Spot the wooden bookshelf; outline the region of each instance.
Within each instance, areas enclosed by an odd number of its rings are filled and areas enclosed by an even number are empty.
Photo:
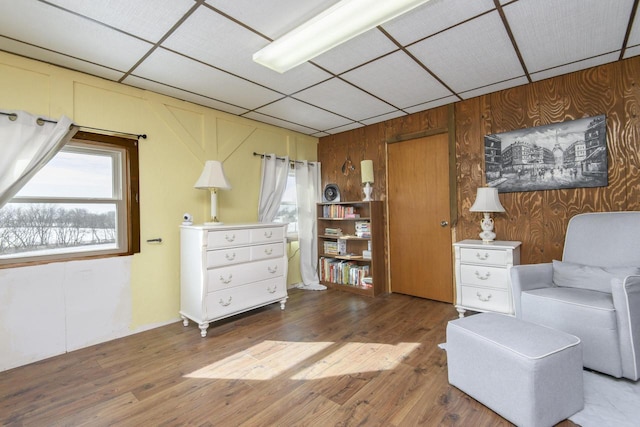
[[[383,201],[360,202],[317,203],[318,261],[318,269],[321,283],[331,288],[372,297],[379,295],[386,292],[386,275],[384,257]],[[362,282],[362,277],[369,277],[372,283],[368,285]],[[370,250],[371,258],[363,256],[363,251]]]

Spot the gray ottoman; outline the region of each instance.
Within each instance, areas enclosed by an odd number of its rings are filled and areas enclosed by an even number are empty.
[[[582,347],[579,338],[569,334],[520,320],[510,316],[492,313],[484,313],[449,321],[446,332],[446,346],[449,382],[513,423],[521,427],[536,426],[551,426],[567,418],[582,409],[584,405],[583,388]]]

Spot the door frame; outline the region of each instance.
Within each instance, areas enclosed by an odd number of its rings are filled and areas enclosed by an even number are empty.
[[[456,226],[458,218],[457,189],[456,145],[455,122],[455,109],[453,104],[448,105],[448,114],[447,127],[429,129],[422,131],[404,134],[399,134],[385,140],[385,148],[385,181],[388,185],[389,180],[388,161],[388,145],[414,139],[443,134],[448,134],[449,158],[449,200],[451,241],[456,243]],[[388,197],[385,197],[385,246],[387,249],[386,262],[390,264],[390,233]],[[391,292],[391,270],[390,265],[386,272],[387,276],[386,287],[386,292]],[[453,297],[455,302],[457,296],[455,293],[455,271],[452,272],[454,291]],[[454,265],[455,257],[452,246],[451,251],[452,265]]]

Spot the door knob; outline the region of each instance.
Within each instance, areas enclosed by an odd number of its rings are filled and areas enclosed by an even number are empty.
[[[443,221],[442,220],[440,224],[441,226],[442,227],[446,227],[448,225],[448,221],[444,220]]]

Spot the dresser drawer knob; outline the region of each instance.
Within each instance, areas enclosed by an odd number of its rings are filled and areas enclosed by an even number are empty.
[[[271,232],[273,231],[265,231],[264,234],[265,238],[271,238],[273,233]]]
[[[276,292],[277,291],[277,287],[275,284],[273,287],[269,287],[268,285],[267,290],[267,291],[272,294]]]
[[[488,294],[488,296],[484,297],[482,295],[478,290],[477,295],[478,299],[483,302],[487,302],[491,300],[492,294]]]
[[[487,251],[483,256],[479,251],[478,253],[477,251],[476,256],[479,260],[486,260],[489,258],[489,254]]]
[[[267,255],[271,255],[273,251],[273,249],[271,248],[266,248],[265,247],[264,252]]]
[[[276,264],[276,266],[272,268],[273,267],[267,266],[268,270],[269,273],[273,273],[272,274],[277,272],[278,271],[278,267]]]
[[[227,284],[231,282],[232,280],[232,274],[229,274],[227,279],[226,279],[221,275],[219,278],[222,283]]]
[[[235,251],[234,253],[229,253],[225,254],[225,258],[229,261],[233,261],[235,259],[236,255]]]
[[[476,269],[475,274],[475,275],[478,279],[483,280],[487,280],[490,276],[491,275],[490,272],[486,272],[484,275],[480,274]]]
[[[234,241],[236,237],[235,234],[230,234],[232,235],[225,234],[225,240],[228,242],[232,242]]]
[[[233,297],[229,296],[228,301],[225,303],[222,298],[219,300],[219,304],[225,307],[230,305]]]

